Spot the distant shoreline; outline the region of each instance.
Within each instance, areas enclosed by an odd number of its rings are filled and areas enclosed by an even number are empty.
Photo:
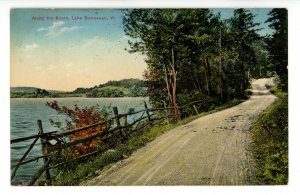
[[[109,98],[118,97],[143,97],[147,95],[148,85],[146,81],[135,79],[129,78],[131,79],[125,79],[117,81],[109,81],[104,84],[100,84],[93,87],[87,88],[77,88],[73,91],[67,92],[56,90],[47,90],[39,88],[33,87],[10,87],[10,97],[13,98],[54,98],[63,97],[61,98],[70,97],[87,97],[91,98],[106,97],[111,97]]]
[[[149,96],[141,96],[133,97],[129,96],[119,97],[95,97],[79,96],[69,96],[67,97],[10,97],[10,99],[48,99],[46,98],[51,99],[55,99],[53,98],[61,99],[74,98],[83,99],[83,98],[87,99],[91,99],[106,98],[124,99],[127,98],[149,98]]]

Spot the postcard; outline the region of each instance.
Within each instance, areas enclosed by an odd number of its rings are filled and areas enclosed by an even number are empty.
[[[66,186],[159,186],[256,185],[286,185],[288,181],[288,29],[288,11],[284,8],[150,8],[146,9],[14,8],[10,10],[10,55],[10,119],[11,185]]]

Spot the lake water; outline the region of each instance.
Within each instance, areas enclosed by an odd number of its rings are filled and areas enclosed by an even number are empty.
[[[72,109],[76,103],[80,108],[92,106],[98,104],[100,108],[111,105],[111,108],[117,106],[120,114],[128,112],[129,108],[133,108],[137,111],[138,110],[144,109],[144,105],[143,101],[149,102],[147,98],[143,98],[137,97],[139,98],[19,98],[11,99],[10,105],[11,111],[11,121],[10,125],[11,129],[11,139],[32,135],[36,135],[38,132],[37,120],[42,120],[44,132],[58,130],[50,124],[49,119],[56,121],[61,121],[63,116],[57,115],[56,111],[46,106],[46,103],[50,101],[56,100],[60,106],[65,106]],[[42,158],[38,162],[34,162],[24,165],[19,168],[14,180],[23,181],[27,181],[31,179],[33,175],[42,165]],[[32,140],[16,143],[11,145],[11,165],[17,164],[19,159],[21,158],[33,141]],[[41,154],[41,145],[39,140],[29,154],[27,158],[34,157]]]

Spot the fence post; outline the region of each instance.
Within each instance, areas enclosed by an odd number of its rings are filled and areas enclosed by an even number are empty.
[[[144,106],[146,110],[146,113],[148,117],[148,121],[152,124],[150,125],[153,125],[152,122],[152,121],[149,111],[146,101],[144,101]]]
[[[46,181],[47,179],[50,183],[50,184],[52,183],[51,178],[50,172],[48,168],[49,167],[48,164],[49,166],[49,161],[48,157],[44,157],[43,159],[44,163],[46,176]],[[41,141],[42,151],[43,155],[46,155],[47,153],[46,143],[44,138],[40,137]],[[43,133],[43,130],[42,121],[40,120],[37,121],[38,127],[38,133],[41,134]]]
[[[118,111],[118,108],[117,107],[113,107],[113,111],[115,115],[116,119],[117,126],[119,130],[121,136],[124,140],[126,138],[122,131],[121,127],[120,118]]]
[[[128,130],[128,126],[127,128],[128,123],[127,119],[127,115],[125,115],[124,118],[125,122],[124,120],[125,131],[123,131],[124,135],[127,136]]]
[[[196,106],[195,105],[194,103],[193,107],[197,115],[199,114],[199,113]]]

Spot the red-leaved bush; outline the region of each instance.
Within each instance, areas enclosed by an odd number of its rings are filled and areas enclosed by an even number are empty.
[[[55,122],[52,120],[50,120],[51,124],[61,128],[62,130],[66,130],[75,129],[83,127],[97,123],[101,121],[105,120],[105,116],[101,113],[97,107],[86,107],[81,109],[76,104],[74,109],[71,109],[64,106],[60,107],[56,101],[50,101],[46,105],[55,110],[60,114],[65,115],[66,119],[65,118],[66,124],[64,128],[60,122]],[[98,137],[91,140],[75,145],[72,149],[73,155],[78,156],[95,150],[98,144],[102,137]],[[99,125],[95,127],[88,128],[85,130],[79,131],[75,133],[67,136],[70,142],[88,137],[95,134],[100,132],[107,128],[108,124],[102,124],[104,125]]]

